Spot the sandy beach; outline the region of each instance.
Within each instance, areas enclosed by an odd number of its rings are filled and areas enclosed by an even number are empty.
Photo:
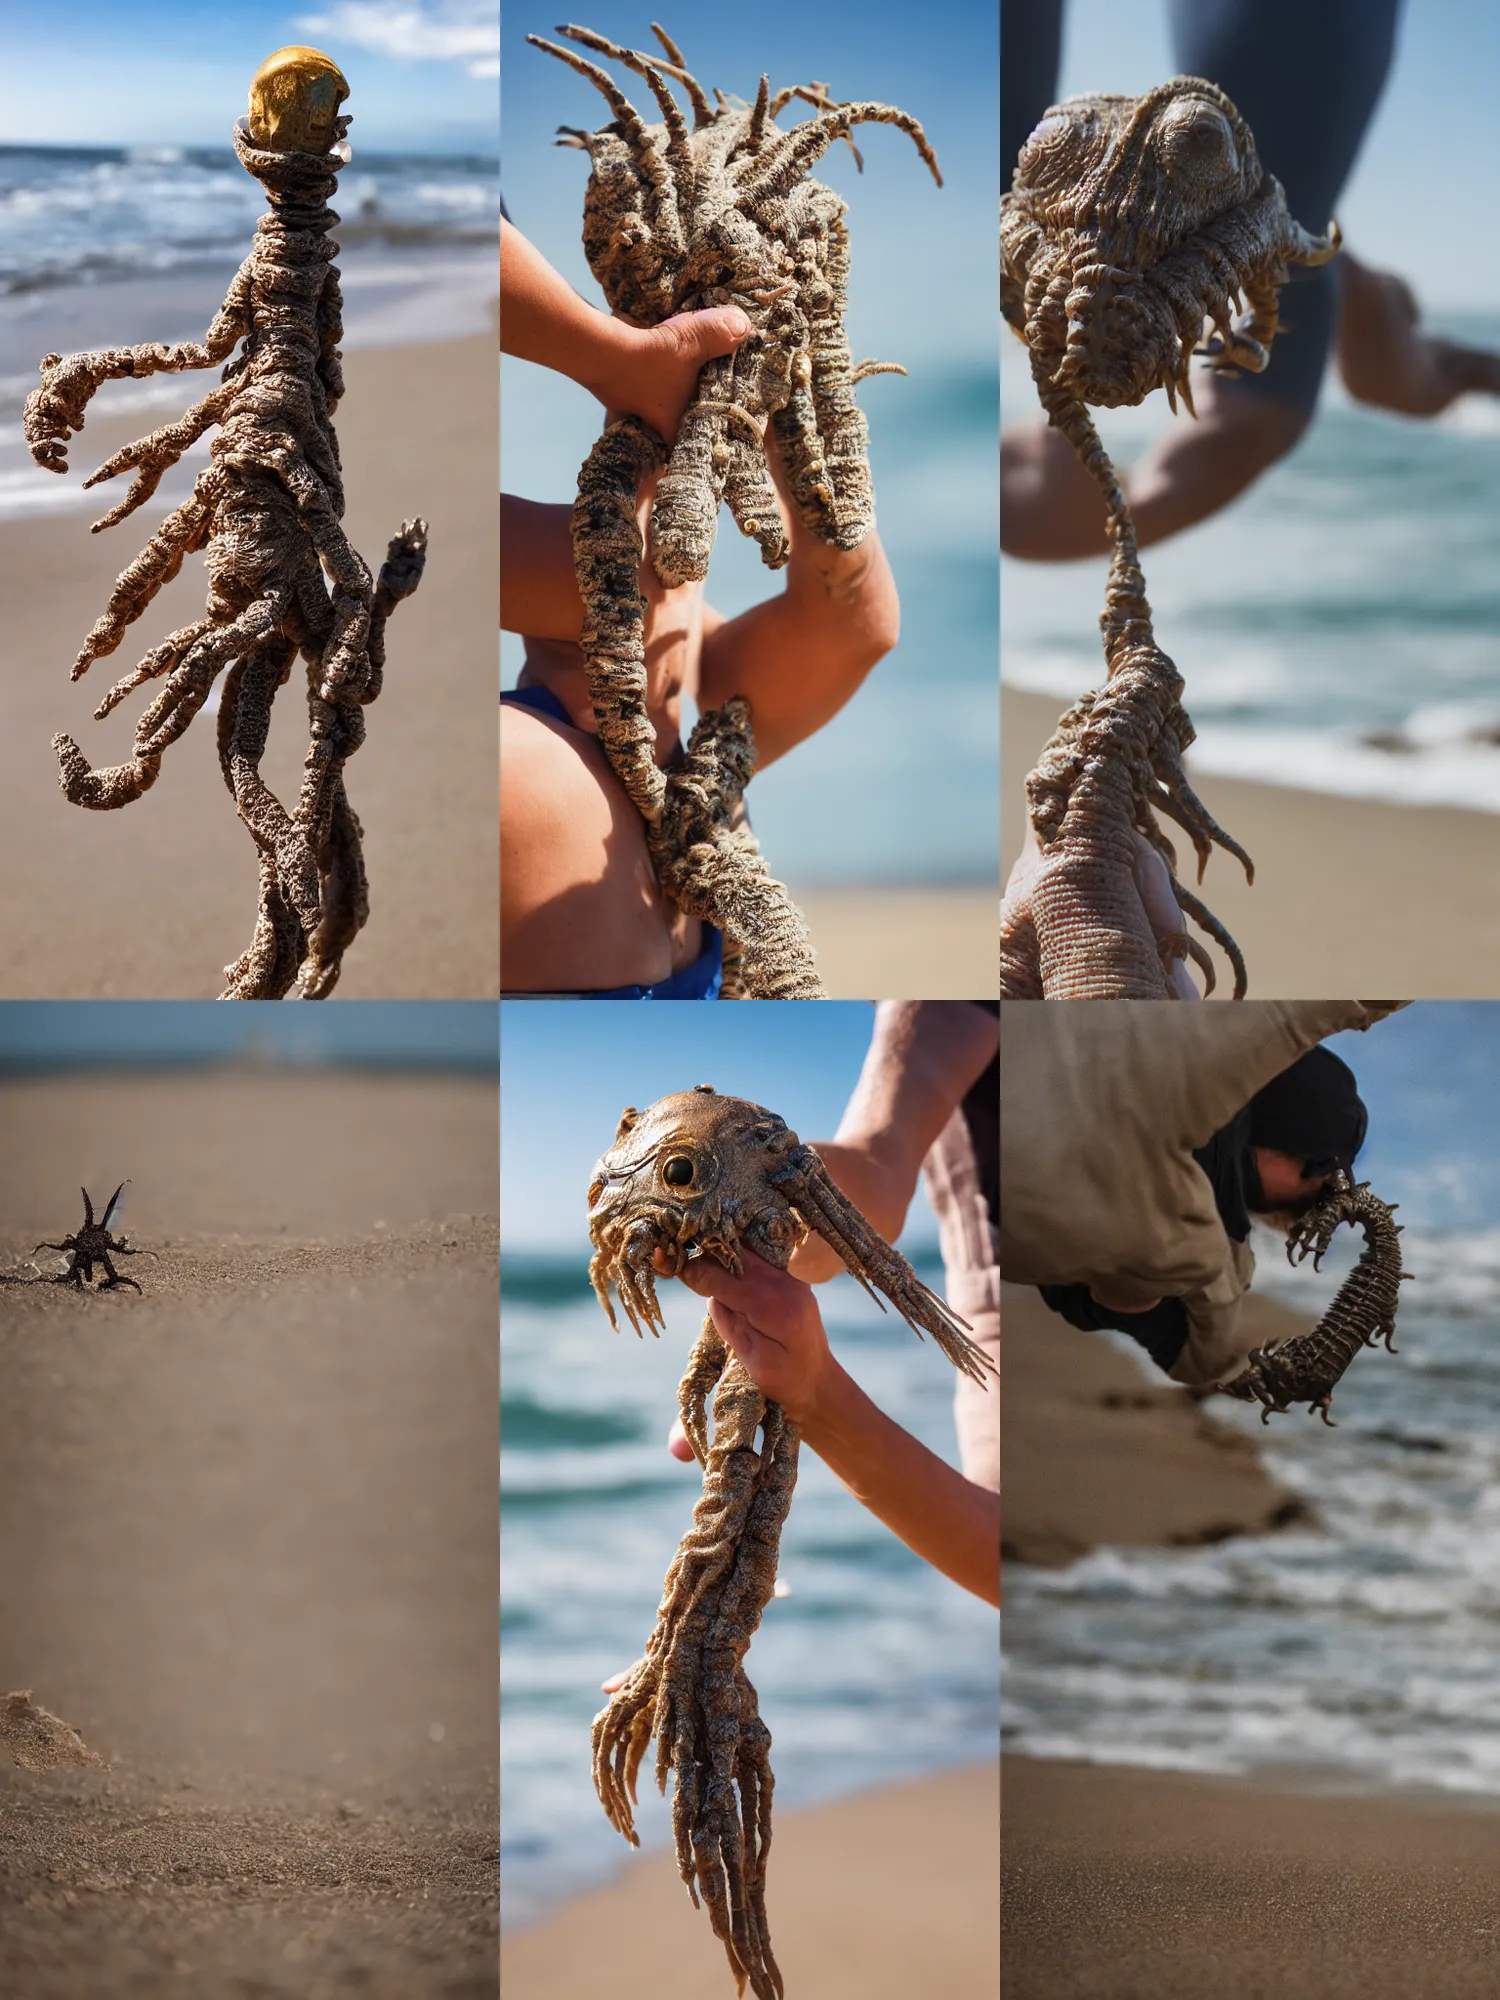
[[[1236,2000],[1393,2000],[1417,1993],[1461,2000],[1493,1993],[1500,1924],[1500,1810],[1437,1793],[1353,1795],[1347,1775],[1289,1768],[1267,1776],[1225,1778],[1007,1756],[1003,1763],[1005,2000],[1156,2000],[1164,1994]],[[1307,1522],[1304,1510],[1261,1467],[1254,1447],[1179,1389],[1154,1383],[1101,1337],[1071,1329],[1023,1287],[1005,1287],[1006,1552],[1011,1561],[1063,1564],[1098,1546],[1188,1546]],[[1306,1324],[1272,1301],[1250,1298],[1256,1339],[1296,1332]]]
[[[962,888],[888,888],[793,889],[793,895],[807,918],[821,976],[831,998],[994,998],[998,992],[997,895],[986,890]]]
[[[1051,1566],[1067,1565],[1097,1546],[1192,1546],[1307,1522],[1303,1505],[1265,1471],[1253,1443],[1163,1376],[1152,1377],[1104,1337],[1074,1328],[1044,1304],[1034,1287],[1003,1286],[1004,1400],[1002,1415],[1004,1560]],[[1305,1323],[1273,1301],[1251,1295],[1243,1312],[1257,1342],[1305,1331]]]
[[[0,1989],[33,2000],[75,2000],[107,1993],[492,1997],[496,1952],[495,1093],[488,1079],[253,1070],[170,1075],[84,1075],[0,1081],[0,1364],[7,1390],[0,1402],[0,1690],[24,1689],[77,1728],[107,1769],[20,1770],[0,1756]],[[102,1201],[129,1170],[126,1237],[156,1254],[121,1263],[143,1291],[88,1295],[26,1281],[33,1245],[77,1228],[80,1180]]]
[[[489,997],[497,993],[497,791],[494,714],[496,372],[492,336],[422,346],[361,349],[346,356],[347,396],[337,415],[353,543],[374,567],[403,518],[427,517],[431,551],[421,588],[391,619],[385,689],[369,713],[369,738],[348,769],[349,794],[364,827],[372,916],[347,955],[339,997]],[[150,692],[142,688],[101,724],[91,714],[110,683],[171,630],[199,615],[204,598],[202,559],[194,556],[129,633],[120,651],[70,687],[68,669],[120,573],[161,519],[149,507],[98,538],[89,536],[90,511],[0,523],[0,602],[5,606],[7,663],[0,689],[0,843],[11,860],[0,883],[0,997],[214,997],[223,969],[249,942],[255,914],[255,851],[220,777],[212,715],[202,714],[167,755],[153,791],[120,812],[95,813],[69,805],[60,792],[50,737],[67,730],[94,764],[123,760]],[[280,797],[295,796],[308,741],[300,665],[277,701],[263,772]],[[95,414],[70,449],[73,484],[115,449],[171,416],[166,407],[128,417]],[[181,408],[203,393],[209,375],[185,379]]]
[[[1238,941],[1249,967],[1251,998],[1316,997],[1357,992],[1397,993],[1405,997],[1490,998],[1500,987],[1500,904],[1491,891],[1500,869],[1500,815],[1349,799],[1197,774],[1193,780],[1210,812],[1254,857],[1257,882],[1250,888],[1234,858],[1216,852],[1200,893]],[[1024,835],[1025,779],[1066,704],[1006,687],[1003,691],[1003,871],[1008,873]],[[1216,997],[1228,997],[1230,983],[1222,978]]]
[[[830,1805],[778,1815],[769,1871],[768,1904],[775,1950],[789,1993],[824,2000],[909,2000],[914,1993],[942,1995],[944,2000],[994,2000],[999,1990],[999,1767],[991,1763],[883,1788]],[[733,1990],[724,1955],[702,1915],[692,1910],[670,1853],[630,1860],[616,1885],[572,1900],[539,1926],[501,1934],[501,1982],[505,2000],[592,2000],[606,1990],[614,2000],[729,2000]]]

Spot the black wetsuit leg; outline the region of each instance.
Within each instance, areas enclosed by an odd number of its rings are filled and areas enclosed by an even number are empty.
[[[1019,152],[1033,129],[1056,100],[1060,62],[1064,0],[1001,0],[1000,23],[1001,145],[1002,189],[1009,187]]]
[[[1248,123],[1263,165],[1282,182],[1292,215],[1310,231],[1322,232],[1335,209],[1386,81],[1394,50],[1400,0],[1167,0],[1178,73],[1203,77],[1224,89]],[[1282,324],[1268,369],[1261,376],[1241,376],[1223,385],[1229,394],[1265,397],[1312,413],[1336,328],[1337,262],[1317,270],[1294,270],[1280,300]]]

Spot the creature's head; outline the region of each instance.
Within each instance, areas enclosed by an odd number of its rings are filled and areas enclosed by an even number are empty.
[[[1280,185],[1261,166],[1249,128],[1225,93],[1201,78],[1178,77],[1138,98],[1092,95],[1069,99],[1048,111],[1021,151],[1002,220],[1007,285],[1006,316],[1020,327],[1027,279],[1043,279],[1054,293],[1051,310],[1057,321],[1056,377],[1085,402],[1106,406],[1138,403],[1155,386],[1180,383],[1204,316],[1259,274],[1279,283],[1284,263],[1316,263],[1332,256],[1337,240],[1312,238],[1289,218]],[[1215,236],[1211,257],[1192,241],[1211,226]],[[1249,348],[1235,357],[1240,366],[1265,365]],[[1021,328],[1034,348],[1033,327]]]
[[[776,1179],[791,1183],[817,1159],[777,1115],[747,1101],[700,1087],[659,1100],[645,1111],[625,1110],[613,1144],[596,1165],[589,1190],[589,1227],[595,1248],[590,1278],[614,1325],[608,1286],[613,1281],[632,1326],[659,1329],[662,1323],[655,1291],[653,1259],[659,1252],[671,1275],[677,1275],[693,1256],[706,1255],[732,1271],[740,1270],[739,1243],[746,1242],[767,1261],[784,1269],[805,1228]]]
[[[315,155],[325,155],[341,139],[349,121],[338,116],[338,107],[349,95],[349,85],[336,64],[325,53],[309,47],[293,45],[279,50],[265,60],[252,79],[249,96],[249,135],[255,146],[274,152],[298,151]]]

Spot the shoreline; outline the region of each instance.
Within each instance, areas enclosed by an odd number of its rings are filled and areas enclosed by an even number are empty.
[[[1397,992],[1403,997],[1487,998],[1500,989],[1500,908],[1489,888],[1500,873],[1500,813],[1342,797],[1246,780],[1191,774],[1207,808],[1256,860],[1256,885],[1249,886],[1233,856],[1215,854],[1200,894],[1238,942],[1247,960],[1250,998],[1320,998],[1330,992]],[[1002,877],[1008,874],[1024,836],[1025,778],[1067,704],[1048,696],[1002,687]],[[1215,953],[1220,979],[1215,998],[1228,998],[1232,983],[1221,955]]]
[[[999,1989],[999,1763],[990,1761],[900,1782],[778,1816],[769,1869],[767,1898],[775,1950],[790,1991],[817,1994],[819,2000],[906,2000],[913,1991],[941,1992],[945,2000],[993,2000]],[[507,2000],[596,2000],[605,1966],[611,2000],[696,2000],[733,1990],[724,1955],[703,1914],[692,1909],[669,1850],[627,1859],[614,1884],[571,1897],[533,1924],[501,1928],[501,1983]]]

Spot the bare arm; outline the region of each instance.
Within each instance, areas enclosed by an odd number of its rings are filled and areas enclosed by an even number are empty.
[[[859,1501],[919,1556],[972,1594],[998,1606],[1000,1581],[1000,1496],[968,1480],[878,1408],[831,1355],[814,1295],[807,1285],[746,1252],[743,1275],[737,1278],[706,1258],[695,1260],[683,1274],[683,1281],[708,1300],[716,1328],[766,1396],[779,1403],[812,1448]]]
[[[965,1001],[885,1001],[877,1007],[874,1033],[859,1079],[833,1141],[816,1143],[830,1174],[879,1231],[893,1242],[900,1233],[925,1157],[963,1097],[996,1054],[999,1020]],[[844,1268],[836,1253],[821,1238],[812,1237],[796,1252],[791,1269],[809,1284],[830,1278]]]
[[[501,351],[566,374],[611,409],[639,415],[669,441],[674,436],[705,360],[733,351],[752,329],[748,316],[737,306],[676,315],[656,328],[640,329],[589,306],[516,228],[501,219]]]
[[[699,706],[713,708],[737,693],[749,701],[757,749],[757,769],[762,769],[828,722],[848,702],[876,663],[896,645],[899,635],[899,599],[885,553],[874,530],[854,551],[838,551],[804,529],[789,506],[782,504],[791,542],[783,592],[729,620],[706,620],[699,678]],[[779,491],[784,483],[774,442],[769,457]]]
[[[533,502],[502,493],[500,537],[501,581],[500,628],[535,638],[578,643],[584,614],[574,568],[570,506]]]

